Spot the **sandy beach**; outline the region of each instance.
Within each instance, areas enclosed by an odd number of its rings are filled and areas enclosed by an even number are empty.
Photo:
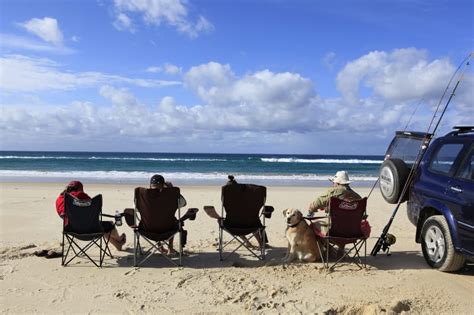
[[[418,314],[471,314],[474,307],[474,268],[471,264],[457,274],[443,273],[430,269],[422,257],[420,246],[414,242],[415,228],[407,219],[403,205],[390,231],[398,237],[390,258],[381,252],[377,257],[368,257],[368,269],[360,270],[354,265],[338,267],[333,273],[324,272],[320,263],[286,265],[282,261],[287,245],[284,235],[285,225],[281,210],[290,207],[303,209],[326,188],[296,187],[268,187],[267,204],[275,206],[275,213],[267,223],[267,231],[271,246],[266,261],[258,261],[242,252],[240,256],[233,256],[221,263],[216,249],[218,225],[202,211],[204,205],[213,205],[220,210],[220,186],[181,186],[182,194],[187,198],[188,206],[200,208],[196,221],[187,221],[188,239],[182,268],[173,267],[162,257],[153,257],[139,269],[133,268],[133,233],[125,224],[118,229],[120,233],[126,233],[128,241],[122,252],[111,249],[115,259],[106,259],[103,268],[97,268],[87,261],[80,259],[63,268],[60,259],[48,259],[34,256],[33,252],[40,249],[60,247],[61,225],[54,208],[55,200],[64,183],[0,183],[0,285],[0,311],[5,314],[44,313],[132,314],[137,313],[272,313],[383,314],[403,313]],[[117,210],[133,206],[133,185],[85,184],[85,191],[92,196],[101,193],[104,198],[103,212],[112,214]],[[372,227],[372,235],[367,247],[369,252],[391,213],[393,206],[386,203],[376,189],[370,198],[368,205],[369,220]],[[367,195],[370,188],[355,188],[362,195]]]

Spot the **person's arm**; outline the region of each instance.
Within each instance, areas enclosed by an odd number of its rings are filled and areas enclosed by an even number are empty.
[[[327,191],[326,194],[319,196],[316,200],[311,203],[310,204],[308,208],[308,212],[312,213],[317,211],[318,209],[322,209],[328,206],[329,200],[332,195],[333,191],[333,189],[331,189]]]
[[[58,197],[56,201],[56,210],[59,216],[62,218],[64,217],[64,193],[61,193]]]

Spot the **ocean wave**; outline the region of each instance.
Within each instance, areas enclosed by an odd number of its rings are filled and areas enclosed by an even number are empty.
[[[173,162],[177,161],[194,162],[207,162],[212,161],[210,162],[219,161],[228,161],[225,159],[218,159],[208,158],[210,159],[202,158],[149,158],[127,157],[97,157],[93,156],[86,159],[97,160],[123,160],[144,161],[169,161]]]
[[[261,158],[261,162],[280,163],[310,163],[333,164],[382,164],[383,160],[375,160],[353,159],[312,159],[292,158]]]
[[[147,181],[154,173],[146,172],[102,171],[41,171],[19,170],[0,170],[0,178],[16,178],[57,179],[91,179],[97,181],[125,182],[130,181]],[[233,174],[239,181],[247,181],[254,180],[258,181],[283,182],[300,182],[327,181],[330,175],[308,174],[251,174],[244,173],[240,174]],[[216,172],[210,173],[176,172],[161,173],[166,179],[172,181],[176,180],[200,182],[213,181],[226,182],[228,174]],[[350,180],[363,182],[374,181],[378,178],[372,176],[363,176],[353,175]]]
[[[177,161],[192,162],[208,162],[223,161],[227,161],[226,159],[222,159],[208,158],[210,159],[202,158],[151,158],[129,157],[101,157],[93,156],[89,157],[59,156],[0,156],[0,159],[12,159],[41,160],[45,159],[58,160],[120,160],[143,161],[168,161],[173,162]]]
[[[0,159],[30,159],[34,160],[41,159],[80,159],[75,157],[58,156],[54,157],[50,156],[13,156],[9,155],[11,156],[0,156]]]

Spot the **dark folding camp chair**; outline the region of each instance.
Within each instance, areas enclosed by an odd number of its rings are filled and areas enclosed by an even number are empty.
[[[222,187],[222,205],[221,216],[212,215],[209,209],[215,213],[213,206],[206,206],[206,211],[210,216],[218,219],[219,229],[219,252],[221,261],[225,259],[242,247],[246,248],[252,255],[261,260],[265,259],[265,246],[267,241],[265,230],[265,218],[270,218],[274,208],[270,206],[265,206],[266,196],[266,187],[252,184],[239,184],[235,182]],[[261,241],[257,251],[252,248],[247,241],[258,236]],[[238,241],[238,246],[225,256],[223,252],[225,247],[229,245],[234,240]],[[231,235],[233,238],[224,244],[224,231]],[[259,215],[264,219],[260,221]],[[252,236],[247,238],[248,234]]]
[[[367,197],[357,200],[345,200],[335,197],[331,197],[329,202],[328,213],[329,224],[327,233],[322,232],[315,224],[311,224],[317,236],[325,240],[326,257],[324,263],[326,269],[331,269],[346,260],[351,260],[360,268],[366,268],[366,241],[370,233],[370,226],[368,225],[366,211]],[[350,247],[339,251],[340,255],[334,263],[329,267],[329,258],[330,252],[334,252],[332,249],[335,245],[342,249],[345,245],[350,245]],[[362,246],[363,248],[363,261],[361,257]]]
[[[161,189],[149,189],[139,187],[135,189],[135,213],[133,217],[135,222],[127,222],[134,230],[134,266],[140,265],[154,254],[159,253],[174,265],[181,266],[182,262],[183,248],[186,242],[187,233],[183,228],[185,220],[189,219],[194,220],[198,209],[194,208],[188,209],[187,213],[181,217],[181,211],[179,206],[180,190],[178,187],[168,187]],[[160,251],[163,243],[169,247],[170,241],[176,234],[179,234],[179,245],[178,250],[179,258],[178,263]],[[141,238],[151,246],[144,252],[140,242]],[[143,259],[139,259],[138,255],[144,255]],[[136,220],[139,215],[140,219],[137,225]],[[179,220],[175,217],[177,211]]]
[[[64,197],[65,213],[69,223],[63,227],[62,260],[62,265],[65,266],[71,262],[74,258],[82,256],[87,258],[98,267],[101,267],[106,254],[112,258],[109,246],[110,233],[107,237],[101,223],[102,215],[102,195],[98,195],[90,200],[80,200],[66,193]],[[99,256],[98,263],[87,253],[89,249],[99,247]],[[74,255],[68,260],[68,255],[71,249]],[[88,242],[83,246],[79,245],[84,242]]]

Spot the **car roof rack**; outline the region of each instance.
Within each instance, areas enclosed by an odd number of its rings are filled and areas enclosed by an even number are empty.
[[[462,134],[473,132],[474,132],[474,126],[455,126],[453,127],[454,131],[451,132],[446,135],[447,136],[453,136],[457,135]]]

